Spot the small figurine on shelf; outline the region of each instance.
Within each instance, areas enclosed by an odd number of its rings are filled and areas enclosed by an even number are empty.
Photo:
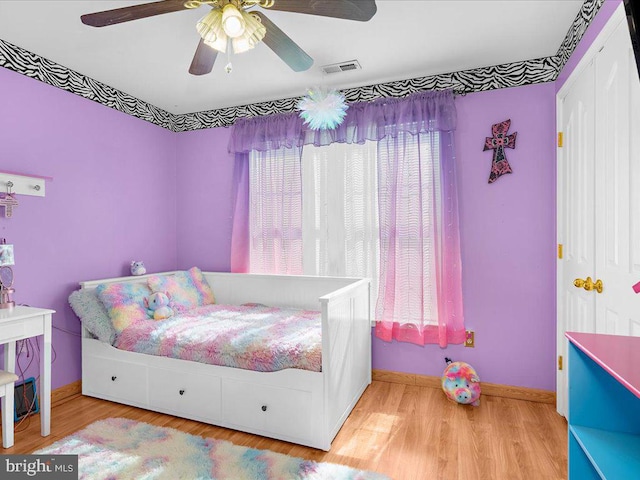
[[[131,274],[135,276],[143,275],[146,273],[146,269],[143,261],[132,261],[130,265],[131,267]]]

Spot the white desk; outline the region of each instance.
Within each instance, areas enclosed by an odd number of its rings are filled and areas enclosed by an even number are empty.
[[[0,344],[4,344],[4,370],[16,373],[16,341],[36,336],[43,335],[43,349],[40,353],[40,376],[39,387],[41,426],[41,436],[48,436],[50,432],[51,394],[51,338],[52,316],[54,310],[21,306],[17,306],[11,309],[0,309]],[[11,446],[13,442],[13,428],[2,424],[3,444]],[[2,400],[1,408],[5,409],[5,403],[15,395],[12,389]]]

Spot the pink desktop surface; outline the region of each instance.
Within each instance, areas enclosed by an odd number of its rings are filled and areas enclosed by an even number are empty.
[[[636,396],[640,398],[640,353],[640,337],[571,332],[566,332],[566,337],[581,350],[615,378]]]

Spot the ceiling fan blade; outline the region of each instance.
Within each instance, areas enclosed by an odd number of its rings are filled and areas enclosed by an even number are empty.
[[[313,65],[313,59],[305,52],[289,37],[263,14],[257,11],[252,13],[256,15],[260,18],[261,22],[266,28],[266,33],[263,42],[272,50],[293,70],[297,72],[308,70]]]
[[[272,10],[276,10],[315,15],[332,17],[360,21],[368,21],[375,15],[377,8],[374,0],[275,0],[275,4],[268,9]]]
[[[102,27],[144,18],[173,12],[185,9],[184,0],[163,0],[155,2],[104,11],[82,15],[81,20],[84,24],[95,27]]]
[[[203,39],[200,40],[188,72],[193,75],[204,75],[211,72],[217,56],[217,51],[205,44]]]

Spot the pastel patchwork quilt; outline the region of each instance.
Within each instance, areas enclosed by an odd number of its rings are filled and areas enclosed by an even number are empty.
[[[140,353],[176,358],[204,363],[265,372],[270,372],[290,368],[295,368],[321,372],[321,329],[320,312],[297,309],[272,307],[256,304],[238,306],[213,304],[199,307],[162,321],[140,320],[129,325],[118,335],[114,344],[117,348]]]

